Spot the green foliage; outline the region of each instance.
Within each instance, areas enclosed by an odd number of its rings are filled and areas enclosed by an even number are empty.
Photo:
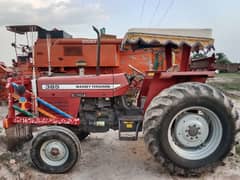
[[[211,81],[207,83],[218,88],[224,91],[224,92],[229,91],[240,91],[240,73],[221,73],[216,75],[217,79],[216,81]]]
[[[201,53],[195,53],[194,55],[193,53],[192,59],[197,59],[206,58],[207,56],[205,54]]]
[[[223,64],[231,64],[231,62],[228,58],[224,53],[216,53],[216,63]]]

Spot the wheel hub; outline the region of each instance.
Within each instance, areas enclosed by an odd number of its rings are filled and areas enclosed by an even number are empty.
[[[192,114],[188,113],[189,114],[186,114],[177,121],[175,129],[175,133],[176,143],[178,143],[182,146],[187,147],[196,147],[200,145],[207,139],[209,132],[209,126],[205,118],[204,118],[200,115],[196,114]]]
[[[173,151],[180,156],[185,159],[194,160],[198,160],[207,157],[214,152],[219,145],[221,141],[223,134],[223,128],[220,120],[214,112],[207,108],[200,106],[194,106],[183,109],[179,112],[173,117],[168,129],[168,141]]]
[[[60,154],[59,149],[57,148],[52,148],[51,150],[51,154],[54,156],[56,156]]]
[[[64,163],[65,163],[68,158],[69,154],[69,151],[66,145],[63,143],[57,140],[49,140],[42,145],[40,153],[43,160],[44,161],[48,164],[52,166],[58,166]]]
[[[189,126],[189,129],[187,131],[189,135],[189,136],[193,137],[201,133],[199,131],[200,128],[198,127],[196,127],[195,123],[193,126]]]

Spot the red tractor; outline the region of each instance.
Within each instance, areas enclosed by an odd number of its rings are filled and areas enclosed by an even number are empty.
[[[41,171],[49,173],[64,173],[71,169],[75,164],[80,156],[80,140],[84,139],[92,132],[105,132],[110,129],[119,130],[119,140],[137,140],[139,131],[143,130],[144,141],[150,153],[172,173],[182,175],[196,175],[216,167],[229,153],[234,143],[235,127],[235,120],[239,117],[233,104],[221,91],[206,84],[206,79],[213,76],[215,72],[205,71],[201,72],[188,70],[189,66],[189,59],[191,51],[203,49],[212,49],[214,40],[209,37],[209,30],[182,30],[171,32],[171,36],[162,36],[161,32],[151,30],[147,31],[133,30],[127,33],[122,43],[122,49],[130,48],[134,50],[150,48],[165,50],[168,71],[149,71],[144,74],[130,66],[135,72],[132,76],[124,73],[101,74],[100,63],[101,42],[98,29],[94,28],[98,36],[96,75],[40,77],[36,80],[34,74],[31,82],[32,88],[26,88],[23,84],[29,84],[28,79],[8,79],[7,87],[9,91],[8,98],[8,114],[4,123],[10,148],[21,140],[33,139],[30,153],[33,164]],[[172,68],[172,51],[180,48],[182,59],[177,71]],[[32,128],[44,126],[40,132],[32,139]],[[133,135],[129,136],[130,131]]]

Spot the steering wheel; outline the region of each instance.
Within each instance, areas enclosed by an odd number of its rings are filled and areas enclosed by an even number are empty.
[[[141,71],[135,67],[129,64],[128,66],[133,72],[132,76],[131,74],[129,78],[129,79],[131,86],[132,87],[138,89],[139,89],[145,76],[145,74]]]

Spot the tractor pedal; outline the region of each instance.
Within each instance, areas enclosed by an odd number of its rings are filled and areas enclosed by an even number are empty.
[[[119,119],[119,140],[128,141],[134,141],[138,139],[138,132],[141,130],[142,126],[143,116],[139,115],[130,115],[126,116],[120,116]]]

